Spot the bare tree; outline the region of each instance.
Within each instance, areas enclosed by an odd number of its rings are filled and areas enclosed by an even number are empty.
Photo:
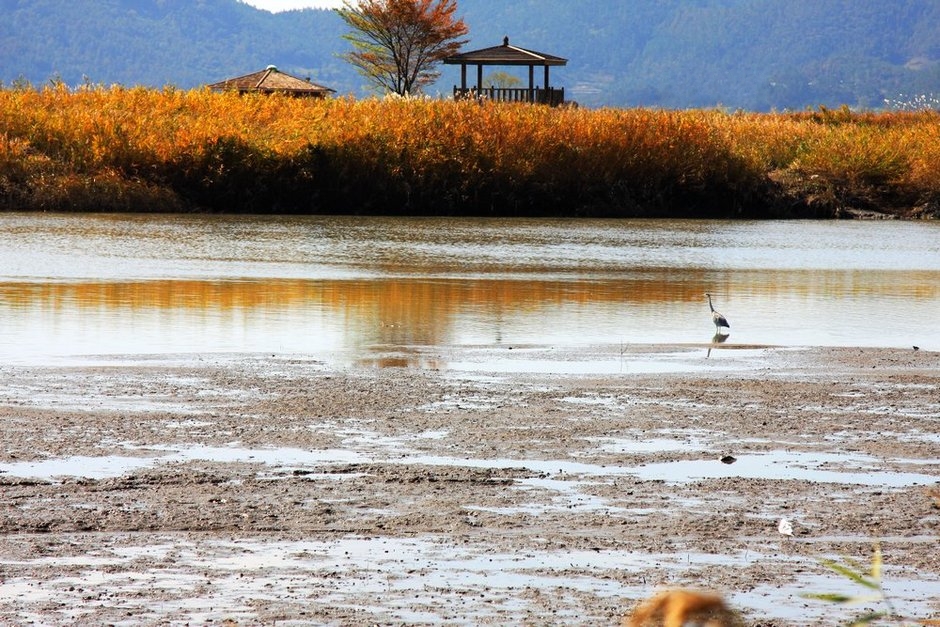
[[[439,77],[441,73],[435,69],[443,59],[456,53],[467,40],[462,38],[469,32],[463,20],[453,17],[457,9],[456,0],[347,0],[337,12],[352,30],[345,38],[352,43],[354,50],[344,56],[372,83],[382,89],[401,95],[416,94]]]

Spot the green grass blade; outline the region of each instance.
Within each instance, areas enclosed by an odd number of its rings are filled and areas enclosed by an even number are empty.
[[[808,599],[819,600],[838,604],[855,605],[869,603],[879,602],[884,599],[880,594],[863,596],[855,596],[838,593],[805,593],[800,596]]]
[[[885,618],[889,615],[884,612],[874,612],[862,616],[857,618],[851,623],[852,627],[863,625],[868,625],[880,619]]]
[[[846,604],[853,601],[854,597],[848,595],[833,593],[805,593],[800,596],[804,598],[823,601],[840,604]]]
[[[877,590],[881,588],[877,582],[872,582],[864,576],[843,565],[827,560],[822,560],[824,565],[835,572],[844,576],[853,581],[870,589]]]
[[[845,566],[852,569],[860,575],[864,576],[863,574],[868,572],[868,566],[864,566],[859,562],[849,557],[843,557],[843,562]]]

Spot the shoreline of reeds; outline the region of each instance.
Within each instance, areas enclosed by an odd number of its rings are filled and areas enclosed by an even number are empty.
[[[716,110],[583,109],[416,99],[308,100],[276,96],[222,94],[201,90],[87,87],[73,91],[55,85],[44,89],[0,89],[0,211],[205,212],[271,214],[357,214],[386,215],[761,218],[940,217],[940,114],[936,112],[853,113],[846,109],[796,113],[732,113]]]

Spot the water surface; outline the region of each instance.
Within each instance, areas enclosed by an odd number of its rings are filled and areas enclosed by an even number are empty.
[[[375,353],[418,347],[538,345],[560,347],[588,344],[711,343],[714,331],[704,294],[709,291],[732,325],[725,345],[940,347],[940,225],[920,222],[780,222],[446,219],[0,214],[0,357],[7,361],[100,354],[257,352],[310,354],[355,362]]]

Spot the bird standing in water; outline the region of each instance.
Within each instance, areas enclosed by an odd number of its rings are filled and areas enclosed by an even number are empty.
[[[706,293],[706,295],[712,315],[713,322],[716,327],[716,334],[720,334],[722,326],[730,329],[730,325],[724,315],[715,310],[713,306],[710,293]]]

